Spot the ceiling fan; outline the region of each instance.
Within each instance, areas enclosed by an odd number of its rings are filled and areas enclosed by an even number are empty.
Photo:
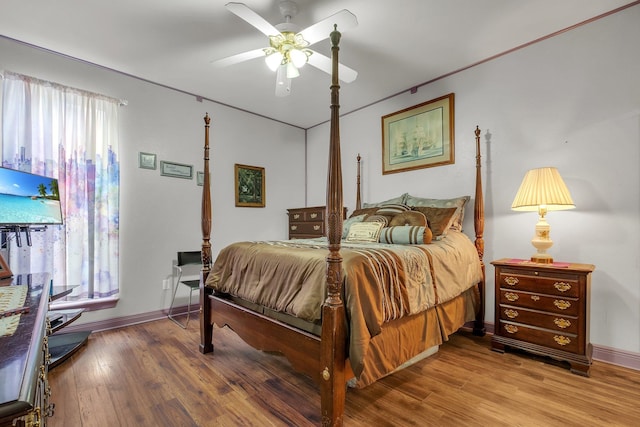
[[[307,63],[331,75],[331,61],[328,57],[310,49],[309,46],[327,38],[337,25],[338,30],[343,31],[357,26],[357,17],[349,11],[344,9],[302,30],[291,22],[291,18],[297,14],[298,6],[294,1],[284,0],[279,3],[280,12],[284,18],[284,22],[275,26],[271,24],[243,3],[230,2],[225,5],[227,9],[256,28],[269,38],[269,47],[256,49],[213,61],[212,66],[223,67],[260,57],[264,57],[267,65],[271,70],[276,72],[276,95],[281,97],[289,95],[291,91],[291,80],[301,75],[299,69]],[[355,80],[358,72],[339,63],[339,72],[340,80],[349,83]]]

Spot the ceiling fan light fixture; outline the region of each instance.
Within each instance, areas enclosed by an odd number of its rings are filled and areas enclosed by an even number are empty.
[[[305,50],[301,50],[296,48],[294,48],[289,51],[289,57],[291,61],[296,68],[300,68],[304,66],[307,62],[308,60],[308,56]]]
[[[291,62],[287,62],[286,67],[286,77],[290,79],[298,77],[300,74],[298,68]]]
[[[276,71],[282,63],[284,57],[283,57],[282,53],[276,50],[269,52],[265,49],[266,56],[265,58],[265,62],[271,71]]]

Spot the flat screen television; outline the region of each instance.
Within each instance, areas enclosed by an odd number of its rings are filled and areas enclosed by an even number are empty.
[[[2,167],[0,167],[0,227],[13,226],[52,225],[63,223],[59,192],[57,179]]]

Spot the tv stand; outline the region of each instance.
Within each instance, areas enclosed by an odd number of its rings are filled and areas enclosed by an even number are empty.
[[[57,333],[62,329],[70,324],[79,318],[84,310],[82,309],[67,309],[63,310],[50,310],[47,315],[51,325],[51,334],[48,339],[49,343],[49,352],[51,357],[49,369],[52,369],[65,361],[86,344],[91,331],[83,331],[68,333]],[[52,286],[50,300],[53,301],[64,297],[70,294],[76,286]]]

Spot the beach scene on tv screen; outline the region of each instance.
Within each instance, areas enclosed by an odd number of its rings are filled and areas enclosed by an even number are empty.
[[[62,224],[62,219],[58,183],[56,179],[4,168],[0,168],[0,224],[9,225],[34,224]]]

